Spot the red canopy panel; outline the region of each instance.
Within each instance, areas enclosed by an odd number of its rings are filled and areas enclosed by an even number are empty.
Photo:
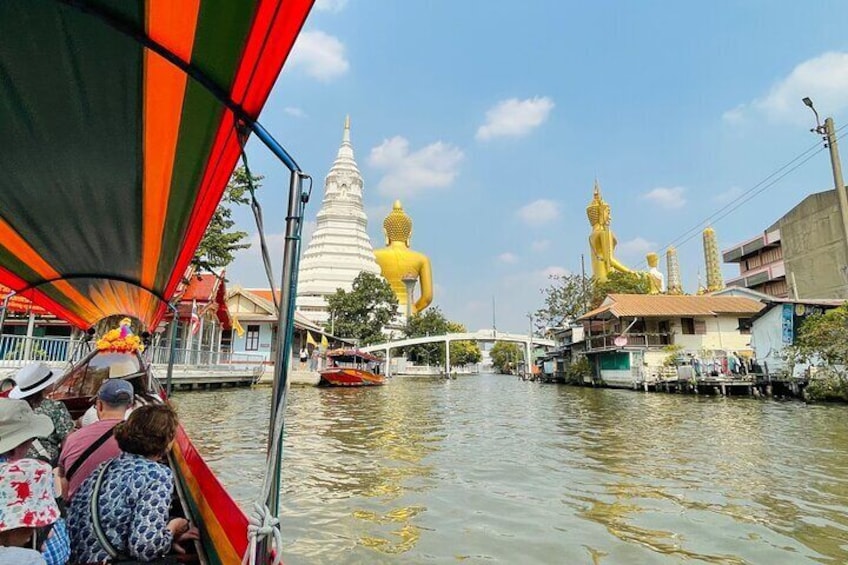
[[[72,7],[57,0],[3,0],[0,4],[0,74],[0,148],[0,283],[18,291],[36,287],[25,296],[45,309],[83,329],[114,313],[133,316],[154,328],[166,310],[162,300],[171,300],[220,199],[240,153],[233,113],[205,87],[125,31],[132,30],[162,46],[207,78],[252,119],[257,117],[312,6],[312,0],[240,0],[234,3],[209,0],[91,0]],[[107,22],[119,22],[121,31]]]

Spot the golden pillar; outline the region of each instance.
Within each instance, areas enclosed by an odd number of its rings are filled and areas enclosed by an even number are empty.
[[[398,299],[401,310],[408,316],[420,312],[432,302],[433,297],[432,276],[429,258],[423,254],[409,248],[412,231],[412,220],[404,211],[399,200],[394,203],[392,211],[388,214],[383,223],[386,240],[386,247],[375,251],[376,261],[380,266],[383,277],[388,281]],[[420,285],[420,298],[413,302],[413,290],[417,281]]]
[[[671,245],[667,250],[666,254],[667,272],[667,280],[668,284],[667,289],[667,293],[671,295],[680,295],[684,294],[681,279],[678,258],[676,249]]]
[[[715,232],[710,226],[703,231],[703,243],[705,260],[706,276],[706,292],[714,292],[723,289],[724,285],[723,277],[721,273],[719,251]]]

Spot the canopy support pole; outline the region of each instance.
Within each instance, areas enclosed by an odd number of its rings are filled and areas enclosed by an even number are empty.
[[[2,310],[0,310],[0,335],[2,335],[2,329],[5,322],[6,315],[7,311],[11,298],[17,294],[16,290],[11,290],[6,296],[3,301]]]
[[[274,376],[269,429],[266,480],[267,485],[265,505],[273,516],[277,516],[279,510],[280,478],[282,454],[282,442],[281,438],[284,427],[284,412],[289,382],[289,367],[293,340],[295,301],[300,248],[300,241],[304,209],[308,195],[302,192],[303,174],[293,170],[290,177],[283,263],[278,314],[278,329],[276,338],[274,358]],[[268,556],[268,541],[263,541],[257,548],[257,563],[264,563]]]
[[[166,381],[166,396],[170,399],[172,390],[172,383],[174,360],[176,349],[176,331],[179,320],[178,311],[175,305],[169,302],[166,304],[173,314],[172,324],[171,322],[169,341],[170,339],[169,354]]]

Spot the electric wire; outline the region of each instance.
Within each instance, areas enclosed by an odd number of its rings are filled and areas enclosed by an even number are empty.
[[[792,159],[765,177],[754,185],[672,240],[658,249],[665,250],[672,246],[679,247],[689,242],[700,233],[701,229],[715,222],[717,218],[726,212],[725,217],[733,213],[742,204],[746,203],[752,199],[775,185],[780,181],[826,149],[826,144],[822,145],[821,141],[818,141]],[[642,260],[637,266],[639,269],[647,265],[646,260]],[[844,124],[834,132],[837,133],[846,128],[848,124]],[[838,140],[848,134],[847,132],[837,137]]]

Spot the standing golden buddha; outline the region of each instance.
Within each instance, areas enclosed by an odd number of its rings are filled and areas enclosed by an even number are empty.
[[[412,220],[404,211],[399,200],[394,203],[392,211],[388,214],[383,223],[386,240],[386,247],[375,251],[376,260],[380,267],[384,278],[388,281],[399,301],[401,312],[415,314],[426,308],[433,300],[432,276],[429,258],[425,255],[409,248],[412,231]],[[412,296],[407,297],[407,288],[413,289],[415,280],[420,286],[420,297],[408,310],[407,306]]]
[[[611,220],[610,207],[601,197],[599,184],[596,179],[594,187],[594,194],[592,202],[586,207],[587,216],[592,227],[592,231],[589,237],[593,275],[597,282],[605,282],[611,272],[616,271],[631,273],[632,271],[614,258],[614,251],[617,241],[610,227]]]

